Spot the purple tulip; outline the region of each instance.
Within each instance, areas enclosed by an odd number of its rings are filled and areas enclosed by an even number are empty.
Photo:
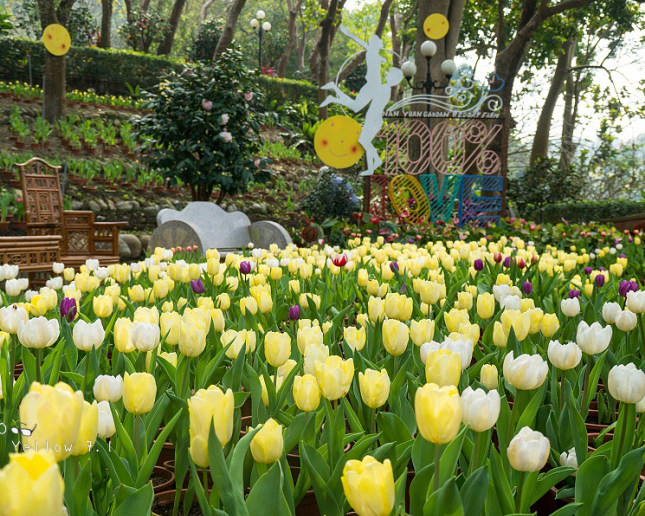
[[[511,259],[510,256],[506,256],[508,257],[505,257],[503,263],[504,267],[510,267],[511,263]]]
[[[60,310],[61,316],[65,318],[69,322],[73,321],[77,314],[77,301],[73,298],[68,298],[66,297],[61,300],[60,306]]]
[[[391,261],[393,262],[390,262],[389,266],[392,272],[397,273],[399,270],[399,266],[397,262],[395,261]]]
[[[601,271],[601,272],[605,270],[605,268],[601,266],[599,267],[599,271]]]
[[[584,273],[587,275],[591,274],[591,273],[593,270],[593,268],[589,266],[588,266],[584,268]]]
[[[605,282],[605,276],[602,274],[598,274],[595,278],[595,284],[597,287],[601,287],[604,286]]]
[[[405,293],[407,290],[407,286],[404,284],[402,284],[400,288],[400,293]]]
[[[530,281],[526,281],[523,285],[523,289],[524,293],[528,295],[532,293],[533,289],[532,283]]]
[[[205,287],[200,277],[196,280],[191,280],[190,282],[192,289],[195,294],[200,294],[204,293],[205,289]]]
[[[571,289],[568,294],[569,298],[577,298],[579,297],[581,292],[580,291],[575,289]]]
[[[638,291],[638,287],[637,283],[633,281],[624,280],[620,282],[619,289],[619,295],[623,297],[626,297],[628,292],[633,291],[635,292]]]
[[[621,253],[620,255],[619,253],[619,258],[626,258],[626,255]]]
[[[300,319],[301,313],[301,309],[299,305],[294,305],[289,308],[289,316],[290,320],[295,321]]]
[[[248,275],[251,271],[251,264],[247,261],[242,261],[239,266],[239,268],[240,272],[244,275]]]
[[[483,260],[481,259],[476,259],[473,264],[474,268],[476,271],[480,271],[483,270],[484,266]]]

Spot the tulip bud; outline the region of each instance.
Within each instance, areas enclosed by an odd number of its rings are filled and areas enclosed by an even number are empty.
[[[444,313],[444,321],[449,332],[456,332],[462,324],[469,324],[469,319],[467,310],[459,310],[454,308],[449,311]]]
[[[578,468],[578,464],[575,447],[566,452],[562,452],[560,455],[560,462],[561,466],[567,467],[571,467],[576,469]]]
[[[531,472],[542,470],[547,461],[550,449],[550,442],[544,435],[537,431],[533,431],[528,427],[523,427],[511,441],[508,446],[507,451],[509,462],[512,468],[518,471]]]
[[[607,323],[611,324],[615,323],[616,318],[622,310],[619,304],[614,302],[608,302],[603,304],[602,310],[602,314],[603,318]]]
[[[381,299],[376,297],[370,296],[368,303],[368,313],[370,320],[374,323],[381,321],[385,318],[385,314],[384,301]]]
[[[234,397],[230,388],[225,393],[216,386],[212,385],[205,389],[201,389],[188,399],[190,444],[189,451],[193,462],[200,467],[205,468],[209,466],[208,445],[211,424],[213,424],[217,438],[223,447],[230,441],[233,432],[234,412]]]
[[[157,324],[145,322],[135,322],[131,335],[132,343],[137,350],[142,351],[151,351],[159,345],[160,337],[160,329]]]
[[[116,376],[100,375],[95,380],[93,390],[94,396],[97,401],[111,401],[115,403],[121,399],[123,390],[123,379],[120,375]]]
[[[180,322],[180,328],[178,344],[179,351],[187,357],[194,357],[198,356],[204,351],[206,344],[206,337],[208,332],[208,328],[197,323],[196,320],[189,317],[187,320],[185,319]],[[137,327],[134,329],[133,340],[137,338]],[[137,323],[137,326],[143,324],[147,323]],[[154,325],[154,328],[160,328]],[[135,341],[135,346],[138,347]]]
[[[100,318],[104,318],[108,317],[112,314],[113,308],[113,300],[110,296],[106,295],[97,295],[92,300],[93,309],[96,316]]]
[[[115,434],[116,430],[112,412],[108,401],[100,401],[98,404],[98,425],[97,429],[98,437],[103,439],[107,439],[111,437]]]
[[[384,305],[386,317],[392,319],[396,319],[403,322],[408,320],[411,316],[413,308],[413,302],[411,298],[404,295],[392,293],[386,296]]]
[[[453,352],[448,349],[439,349],[428,353],[425,364],[426,382],[433,383],[441,387],[448,385],[458,385],[461,374],[461,359],[459,354]]]
[[[496,389],[492,389],[487,393],[482,389],[473,390],[470,386],[463,391],[461,396],[462,406],[462,419],[463,423],[469,425],[471,429],[476,432],[482,432],[486,431],[494,426],[499,416],[501,403],[499,394]]]
[[[322,393],[324,397],[331,401],[344,397],[350,389],[354,374],[354,368],[353,359],[344,360],[339,356],[333,355],[326,358],[324,362],[315,362],[314,367],[315,375]]]
[[[544,337],[549,338],[553,336],[559,328],[560,326],[559,320],[556,314],[544,314],[541,325],[541,331]]]
[[[597,321],[589,325],[584,321],[581,321],[577,328],[576,342],[582,351],[590,355],[592,355],[604,352],[608,348],[612,335],[612,330],[611,326],[606,326],[604,329]]]
[[[418,429],[424,439],[435,444],[443,444],[452,440],[458,433],[462,417],[462,403],[457,388],[453,385],[440,387],[435,384],[429,383],[417,389],[415,396],[415,412]]]
[[[496,366],[492,364],[486,364],[482,366],[480,373],[480,382],[488,389],[497,389],[498,385],[498,371]]]
[[[401,355],[407,347],[409,338],[409,328],[403,323],[395,319],[387,319],[383,324],[382,332],[383,344],[388,353],[394,356]]]
[[[315,344],[322,344],[323,340],[323,332],[319,326],[312,326],[310,327],[304,327],[298,328],[297,333],[297,345],[299,350],[301,354],[304,354],[304,350],[310,345]]]
[[[132,333],[135,326],[133,322],[126,318],[118,318],[115,323],[113,331],[115,347],[122,353],[130,353],[136,349],[132,341]]]
[[[423,319],[419,321],[412,320],[410,324],[410,337],[416,346],[420,346],[425,343],[432,341],[435,330],[435,320]]]
[[[123,388],[123,402],[126,410],[135,415],[140,415],[148,413],[154,406],[157,390],[156,380],[153,375],[146,373],[135,373],[131,374],[125,373]]]
[[[255,461],[264,464],[271,464],[278,460],[282,455],[284,446],[283,433],[283,427],[271,418],[263,424],[258,432],[254,436],[250,444],[251,453]]]
[[[91,405],[88,401],[83,401],[83,406],[81,420],[77,439],[72,449],[72,455],[79,456],[89,452],[96,440],[98,431],[98,408],[96,400]]]
[[[557,341],[552,341],[549,342],[547,354],[550,362],[557,368],[561,370],[567,370],[575,368],[580,362],[582,355],[582,350],[573,341],[566,344],[561,344]]]
[[[97,349],[101,346],[105,337],[105,332],[100,319],[96,319],[93,324],[87,323],[83,320],[79,320],[74,326],[72,335],[74,344],[79,350],[89,352],[92,348]]]
[[[381,463],[369,455],[361,461],[353,459],[346,461],[341,479],[345,495],[350,505],[359,516],[388,516],[392,511],[395,501],[395,489],[393,472],[390,460],[386,459]]]
[[[481,293],[477,298],[477,312],[478,316],[482,319],[488,319],[492,317],[495,311],[495,300],[493,294],[487,293]]]
[[[17,333],[20,343],[27,348],[38,349],[48,347],[56,342],[60,334],[60,327],[57,319],[53,319],[49,320],[44,317],[37,317],[26,321],[19,319],[18,324]]]
[[[382,369],[380,372],[372,369],[366,369],[365,372],[359,372],[359,385],[362,399],[365,404],[372,409],[376,409],[384,405],[389,397],[390,389],[390,379],[385,369]]]
[[[294,377],[293,388],[293,397],[297,406],[301,411],[308,412],[315,411],[318,407],[320,403],[321,393],[316,378],[311,374],[306,374],[303,376],[298,375]]]
[[[577,297],[572,297],[574,298],[564,299],[561,302],[561,310],[563,314],[569,317],[573,317],[579,314],[581,310],[579,301]]]
[[[493,343],[496,347],[503,348],[507,347],[508,336],[504,330],[502,323],[496,320],[493,327]]]
[[[632,362],[626,365],[615,365],[610,371],[608,377],[608,386],[609,392],[614,399],[624,403],[639,403],[645,396],[645,373],[636,367]]]
[[[346,342],[353,352],[362,350],[365,344],[366,340],[366,335],[365,328],[361,327],[360,329],[352,326],[344,327],[344,337]]]
[[[533,355],[523,354],[514,359],[513,350],[506,355],[503,366],[503,374],[507,382],[517,389],[524,390],[530,390],[538,388],[542,385],[546,378],[548,371],[548,365],[539,354]]]
[[[0,328],[1,330],[11,334],[17,334],[20,322],[25,323],[26,324],[29,319],[27,312],[23,307],[22,308],[15,304],[0,308]]]
[[[264,348],[267,361],[274,367],[279,367],[285,363],[291,354],[291,338],[287,333],[273,332],[267,332],[265,335]]]

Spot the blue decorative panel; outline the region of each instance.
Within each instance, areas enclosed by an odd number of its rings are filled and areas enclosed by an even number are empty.
[[[499,221],[501,212],[503,205],[503,199],[502,195],[504,183],[504,178],[500,176],[464,175],[463,174],[459,189],[459,211],[458,213],[459,225],[462,226],[468,223],[474,226],[480,226],[485,224]],[[484,196],[480,195],[484,192],[499,192],[499,196]]]

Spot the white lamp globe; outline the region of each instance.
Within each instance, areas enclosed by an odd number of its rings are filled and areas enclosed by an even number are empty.
[[[262,27],[265,32],[266,32],[270,31],[272,26],[270,22],[267,21],[262,24]]]
[[[450,77],[455,73],[457,68],[455,62],[452,60],[448,59],[444,61],[443,61],[441,65],[441,71],[445,76]]]
[[[257,29],[259,27],[260,23],[256,18],[253,18],[250,22],[250,24],[253,29]]]
[[[262,10],[258,10],[256,14],[256,18],[259,20],[261,20],[265,18],[266,17],[266,13]]]
[[[423,42],[420,48],[421,54],[426,58],[434,56],[437,50],[437,46],[436,45],[433,41],[428,40],[424,42]]]
[[[402,64],[401,69],[402,72],[406,78],[410,78],[414,77],[417,71],[417,68],[415,63],[411,61],[407,61]]]

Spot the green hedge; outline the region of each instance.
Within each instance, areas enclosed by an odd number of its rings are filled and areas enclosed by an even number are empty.
[[[580,222],[601,221],[640,214],[645,214],[645,201],[609,200],[611,201],[586,201],[557,203],[546,206],[543,210],[544,221],[557,222],[562,218],[570,222]],[[529,218],[539,219],[539,213],[529,214]]]
[[[145,89],[155,85],[164,73],[182,68],[182,62],[163,57],[123,50],[101,49],[94,47],[72,47],[69,52],[67,62],[67,83],[69,88],[81,90],[92,89],[101,94],[127,95],[129,91],[126,83]],[[33,81],[36,84],[42,84],[42,74],[45,52],[42,42],[10,37],[0,37],[0,80],[28,82],[29,77],[27,53],[31,53]],[[299,81],[262,76],[259,81],[269,103],[271,100],[297,102],[303,100],[316,102],[317,88],[306,81]]]

